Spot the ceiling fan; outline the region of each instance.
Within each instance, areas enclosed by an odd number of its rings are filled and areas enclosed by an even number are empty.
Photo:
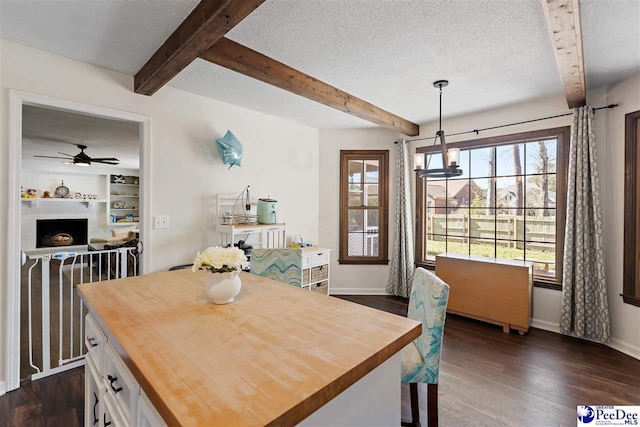
[[[113,165],[118,165],[120,161],[116,158],[93,158],[87,155],[84,151],[87,147],[86,145],[76,144],[76,146],[82,151],[75,155],[71,155],[66,153],[58,152],[58,153],[68,157],[50,156],[38,155],[34,155],[34,157],[45,158],[63,159],[72,161],[74,165],[81,166],[89,166],[92,162]]]

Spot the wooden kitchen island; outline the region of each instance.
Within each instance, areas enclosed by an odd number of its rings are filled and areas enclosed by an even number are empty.
[[[89,311],[86,327],[87,358],[85,426],[98,418],[113,419],[113,425],[172,425],[195,426],[235,425],[398,425],[400,421],[400,368],[399,351],[422,333],[419,322],[242,272],[242,290],[231,305],[215,305],[208,302],[204,292],[205,271],[178,270],[94,284],[80,285],[78,291]]]

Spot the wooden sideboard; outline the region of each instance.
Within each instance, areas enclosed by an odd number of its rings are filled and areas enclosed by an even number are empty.
[[[451,286],[447,311],[453,313],[497,324],[502,325],[504,332],[509,332],[511,328],[523,333],[527,331],[530,323],[533,280],[533,262],[468,255],[446,253],[436,256],[436,275]]]

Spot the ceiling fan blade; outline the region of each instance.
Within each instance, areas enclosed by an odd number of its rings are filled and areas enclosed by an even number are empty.
[[[91,161],[99,161],[97,162],[104,161],[114,161],[118,162],[120,160],[116,158],[91,158]]]
[[[73,156],[69,157],[70,158],[66,157],[51,156],[35,155],[34,155],[34,157],[45,158],[62,159],[68,160],[73,159]]]
[[[116,162],[112,162],[110,161],[100,160],[92,159],[92,162],[100,163],[105,164],[113,165],[117,165],[120,163]]]
[[[62,154],[70,157],[73,158],[76,156],[72,155],[66,153],[58,152],[58,154]]]

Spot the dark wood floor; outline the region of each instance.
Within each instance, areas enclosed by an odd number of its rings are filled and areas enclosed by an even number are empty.
[[[448,314],[443,344],[439,391],[440,426],[543,426],[576,425],[576,405],[640,405],[640,361],[601,345],[532,328],[527,335],[504,334],[501,327],[491,325]],[[0,397],[0,426],[70,426],[83,425],[83,368],[31,383],[25,382],[20,389]],[[406,316],[407,304],[403,298],[379,296],[341,296],[340,298]],[[426,426],[426,387],[420,386],[422,424]],[[408,388],[403,388],[403,416],[408,419],[409,411]]]
[[[84,425],[84,368],[81,367],[32,382],[23,380],[19,389],[8,393],[0,398],[0,427],[8,426],[13,427],[79,427]]]
[[[527,335],[521,336],[516,333],[504,334],[501,327],[447,314],[444,332],[439,389],[440,426],[543,426],[576,425],[576,405],[640,405],[640,361],[603,345],[532,328]],[[341,298],[401,315],[406,315],[406,300],[395,297],[371,296],[345,296]],[[426,386],[420,385],[421,423],[426,426]],[[407,387],[403,392],[403,418],[410,418]]]

